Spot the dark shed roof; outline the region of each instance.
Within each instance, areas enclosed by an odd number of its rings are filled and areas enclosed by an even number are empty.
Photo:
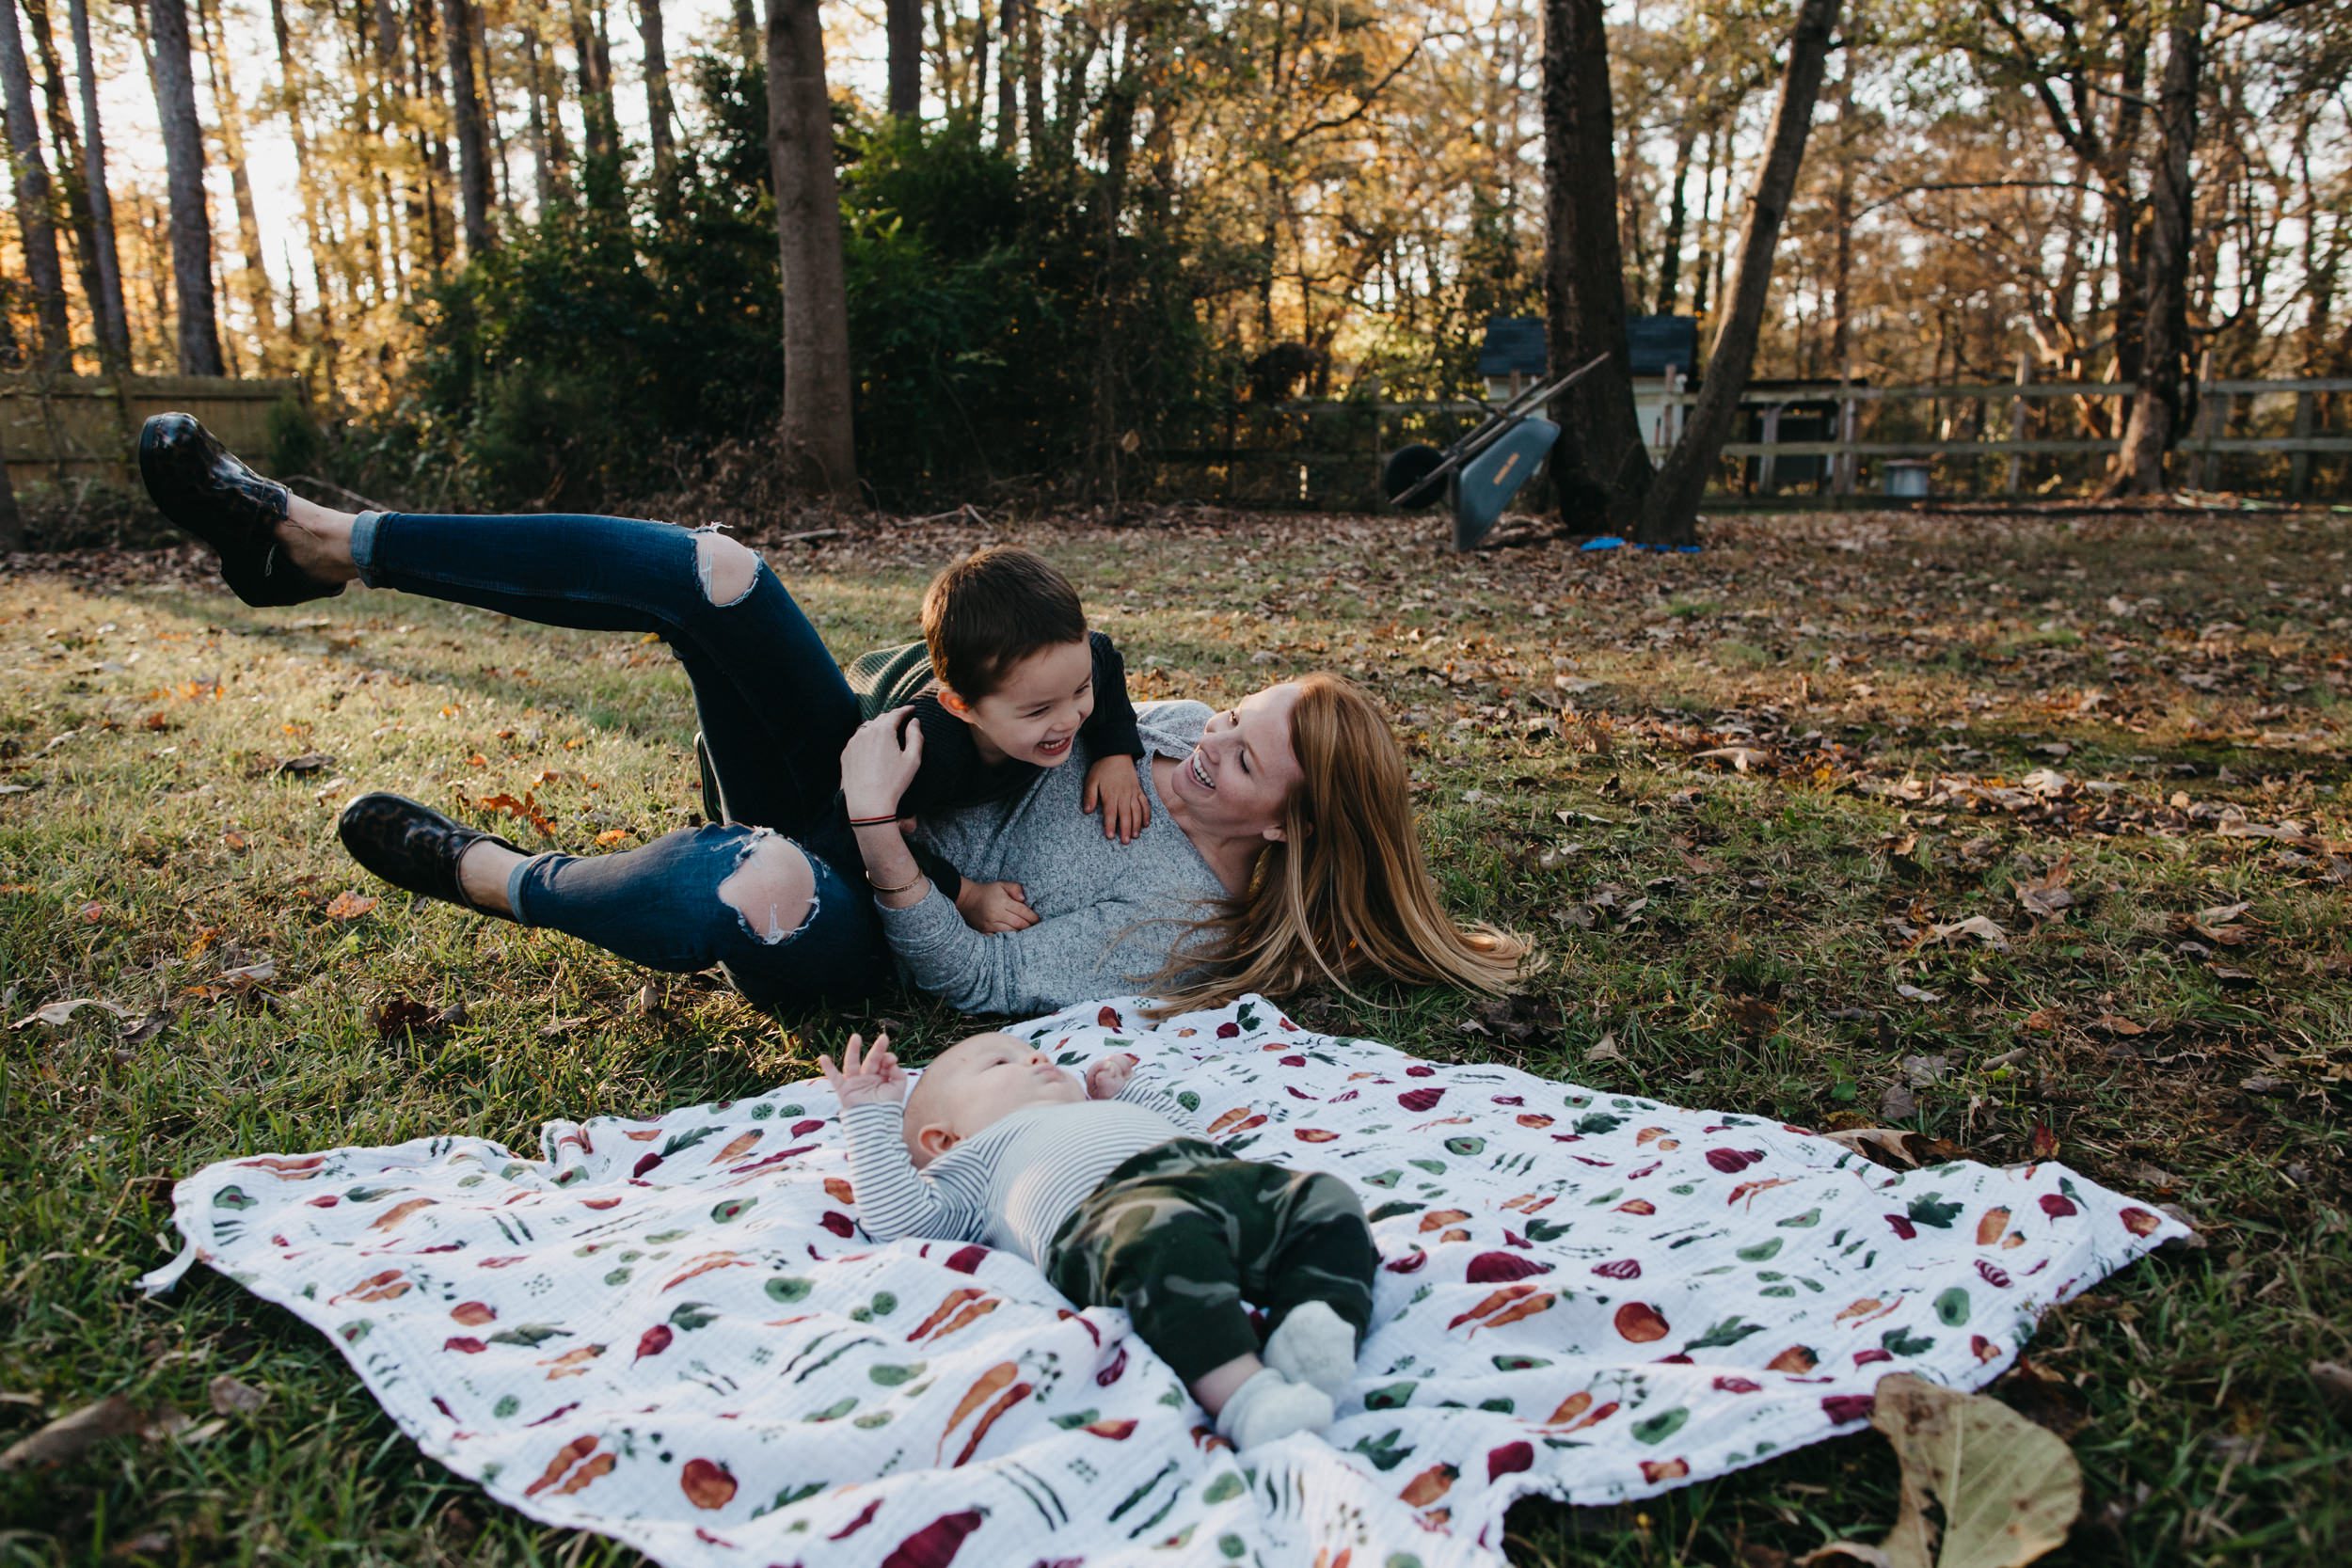
[[[1693,317],[1677,315],[1630,317],[1628,324],[1628,358],[1631,376],[1662,376],[1670,366],[1677,366],[1687,374],[1696,367],[1697,322]],[[1486,338],[1476,366],[1480,377],[1520,374],[1537,378],[1547,372],[1547,360],[1544,322],[1534,317],[1495,317],[1487,322]]]

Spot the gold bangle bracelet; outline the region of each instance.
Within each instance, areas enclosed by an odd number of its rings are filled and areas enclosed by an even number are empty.
[[[902,884],[895,886],[884,886],[875,881],[870,871],[866,874],[869,886],[878,896],[894,895],[911,890],[925,880],[925,875],[918,869],[916,877]]]

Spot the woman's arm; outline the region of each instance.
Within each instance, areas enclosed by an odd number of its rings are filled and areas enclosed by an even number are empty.
[[[1024,1014],[1058,1007],[1084,998],[1128,990],[1158,974],[1188,922],[1169,915],[1168,904],[1106,901],[1081,910],[1051,916],[1022,931],[984,935],[968,927],[945,898],[926,898],[904,904],[882,897],[882,918],[891,944],[916,986],[967,1013]]]
[[[922,902],[934,892],[932,883],[915,861],[899,824],[898,804],[919,768],[923,751],[923,730],[910,721],[911,708],[893,709],[862,725],[852,736],[842,755],[843,793],[867,879],[883,910],[905,909]]]

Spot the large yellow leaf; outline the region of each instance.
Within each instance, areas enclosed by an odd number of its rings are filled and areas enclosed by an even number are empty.
[[[1807,1563],[1836,1553],[1890,1568],[2021,1568],[2063,1543],[2081,1508],[2080,1465],[2064,1442],[1992,1398],[1960,1392],[1908,1374],[1895,1374],[1878,1383],[1872,1422],[1888,1438],[1901,1465],[1901,1508],[1893,1530],[1877,1547],[1839,1542],[1807,1557]],[[1942,1519],[1940,1531],[1930,1510]]]

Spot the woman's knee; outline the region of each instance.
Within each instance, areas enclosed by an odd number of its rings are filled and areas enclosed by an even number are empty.
[[[707,602],[723,609],[739,603],[750,594],[764,561],[756,552],[713,528],[694,531],[698,579]]]
[[[718,887],[719,898],[738,914],[752,936],[764,944],[782,943],[802,929],[815,913],[817,903],[816,875],[810,861],[797,844],[763,829],[746,844],[735,867]]]

